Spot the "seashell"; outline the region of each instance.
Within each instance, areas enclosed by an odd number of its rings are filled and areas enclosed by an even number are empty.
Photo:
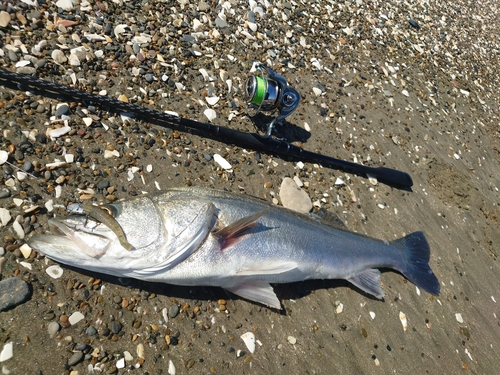
[[[255,350],[255,335],[251,332],[246,332],[240,336],[246,345],[249,351],[253,354]]]
[[[72,66],[79,66],[81,65],[80,60],[76,54],[71,54],[69,57],[69,64]]]
[[[25,60],[20,60],[22,61],[18,61],[15,65],[16,69],[18,67],[23,67],[28,65],[32,62]]]
[[[7,163],[9,153],[8,152],[4,150],[0,150],[0,165],[3,165],[6,161]]]
[[[232,81],[231,79],[227,79],[226,82],[228,89],[228,93],[230,93],[232,89]]]
[[[168,374],[171,375],[175,375],[176,373],[176,369],[172,361],[173,360],[169,360],[168,369]]]
[[[214,161],[222,168],[229,171],[230,170],[232,170],[232,167],[229,162],[220,155],[218,154],[214,154],[213,157]]]
[[[62,126],[64,127],[56,128],[48,128],[46,132],[46,135],[51,138],[57,138],[70,132],[71,131],[71,127],[67,126]]]
[[[123,34],[128,26],[125,24],[118,24],[114,29],[114,33],[115,37],[119,39],[121,34]]]
[[[106,38],[103,36],[95,34],[90,34],[86,33],[88,34],[84,34],[84,37],[90,41],[93,42],[97,42],[106,41]]]
[[[8,224],[12,217],[11,216],[9,210],[6,209],[2,207],[0,207],[0,228],[1,226],[5,226]]]
[[[179,92],[182,92],[185,88],[185,87],[182,83],[178,82],[176,82],[175,85]]]
[[[194,19],[193,22],[193,30],[196,32],[202,31],[203,29],[203,23],[197,19]]]
[[[63,269],[58,265],[52,265],[47,268],[46,271],[47,274],[54,279],[56,279],[60,278],[63,274]]]
[[[74,4],[73,0],[58,0],[55,5],[67,11],[71,10],[74,8]],[[76,4],[79,1],[75,1]]]
[[[210,121],[214,120],[217,116],[216,117],[216,113],[213,109],[207,108],[206,110],[205,108],[204,114],[208,119]]]
[[[209,75],[208,73],[204,68],[200,68],[199,71],[202,75],[204,79],[204,81],[209,81]]]
[[[403,312],[400,312],[399,315],[400,320],[403,326],[404,331],[406,331],[408,327],[407,325],[407,321],[406,316]]]
[[[210,97],[206,97],[205,99],[208,104],[212,106],[214,106],[220,99],[220,97],[216,96],[212,96]]]
[[[65,53],[58,49],[56,49],[52,51],[51,56],[55,63],[59,65],[66,62],[67,60]]]

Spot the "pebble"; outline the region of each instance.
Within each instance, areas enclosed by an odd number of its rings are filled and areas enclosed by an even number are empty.
[[[297,341],[297,339],[293,336],[288,336],[288,338],[287,339],[290,344],[295,345]]]
[[[11,21],[11,18],[9,13],[5,11],[1,11],[0,14],[0,27],[4,27],[4,28],[8,26]]]
[[[77,311],[70,316],[68,320],[71,325],[75,325],[76,324],[85,318],[83,314],[81,312]]]
[[[61,116],[69,113],[69,108],[68,104],[64,103],[59,105],[58,104],[55,114],[56,117],[61,117]]]
[[[79,363],[83,359],[84,355],[84,353],[80,351],[75,351],[77,352],[74,352],[70,359],[68,361],[68,366],[73,366]]]
[[[281,200],[283,206],[297,212],[303,213],[307,213],[311,211],[312,207],[312,202],[307,192],[298,187],[294,180],[288,177],[285,177],[282,182],[279,193]]]
[[[48,331],[50,338],[54,338],[59,331],[61,327],[58,322],[52,321],[54,322],[49,323],[48,327]]]
[[[169,308],[168,313],[168,314],[170,318],[174,318],[178,315],[179,311],[179,306],[177,305],[173,305]]]
[[[31,292],[29,284],[23,280],[17,277],[12,277],[7,279],[0,281],[0,312],[11,308],[19,305],[27,301],[31,294]]]
[[[121,323],[115,320],[111,322],[110,328],[112,333],[117,334],[122,330],[123,326]]]
[[[92,336],[96,335],[97,334],[97,330],[94,327],[90,326],[89,326],[86,331],[87,335]]]

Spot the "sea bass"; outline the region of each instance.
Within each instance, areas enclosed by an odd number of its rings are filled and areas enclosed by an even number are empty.
[[[88,270],[123,277],[188,286],[218,286],[244,298],[279,309],[281,305],[270,284],[287,283],[311,279],[346,279],[361,290],[378,298],[385,296],[380,284],[380,268],[388,268],[398,271],[417,286],[434,295],[439,295],[440,285],[429,265],[430,249],[423,232],[416,232],[392,242],[381,241],[330,226],[314,215],[303,215],[269,203],[263,200],[239,194],[202,188],[177,188],[107,205],[114,218],[132,246],[128,252],[122,246],[115,230],[98,221],[93,216],[73,215],[59,219],[50,219],[48,225],[52,234],[39,234],[29,238],[29,243],[34,249],[58,262]]]

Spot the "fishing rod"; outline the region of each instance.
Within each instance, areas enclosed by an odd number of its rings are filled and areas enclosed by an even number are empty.
[[[99,95],[33,77],[29,75],[16,73],[0,68],[0,84],[17,90],[32,91],[39,95],[57,98],[64,97],[97,104],[116,114],[120,111],[133,114],[147,122],[167,128],[178,127],[197,131],[206,137],[238,146],[268,153],[323,165],[352,172],[359,175],[368,175],[375,178],[379,181],[396,188],[409,189],[413,184],[411,177],[408,173],[384,167],[370,167],[305,150],[288,142],[270,136],[274,124],[294,111],[300,100],[300,96],[297,91],[290,87],[284,78],[270,69],[261,65],[257,67],[262,74],[256,77],[249,77],[245,89],[245,96],[249,101],[246,110],[255,112],[277,110],[280,115],[268,125],[267,135],[263,135],[241,131],[221,126],[188,119],[175,114],[163,112],[134,104],[121,101],[105,95]]]

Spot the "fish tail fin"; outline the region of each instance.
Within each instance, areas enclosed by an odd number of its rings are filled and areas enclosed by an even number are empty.
[[[440,285],[437,278],[429,266],[430,252],[429,245],[423,233],[424,232],[414,232],[401,239],[396,240],[392,244],[400,249],[404,256],[405,262],[399,270],[404,276],[417,286],[423,289],[433,295],[438,295],[440,291]]]

